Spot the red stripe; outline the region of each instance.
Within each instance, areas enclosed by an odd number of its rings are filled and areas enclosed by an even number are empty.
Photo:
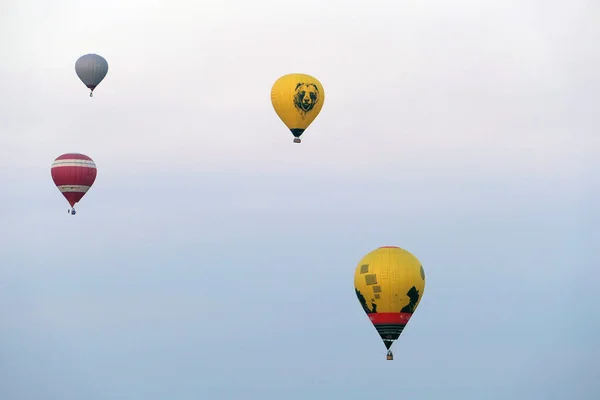
[[[371,321],[374,325],[385,324],[391,324],[406,325],[410,319],[413,313],[370,313],[368,315]]]
[[[83,154],[77,153],[66,153],[56,158],[55,161],[58,160],[69,159],[86,160],[93,161],[91,158]]]
[[[97,176],[97,168],[81,167],[63,167],[51,168],[51,176],[56,186],[69,185],[75,185],[92,186]]]
[[[92,186],[97,176],[97,169],[88,167],[79,166],[75,167],[61,167],[51,168],[51,176],[56,186],[71,185]],[[78,192],[64,192],[63,195],[72,207],[82,199],[86,193]],[[73,159],[72,154],[68,154],[68,159]]]

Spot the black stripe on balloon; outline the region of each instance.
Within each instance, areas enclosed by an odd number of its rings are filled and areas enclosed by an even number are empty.
[[[294,128],[292,129],[290,129],[290,130],[295,137],[300,137],[304,131],[306,129]]]
[[[380,336],[384,340],[394,340],[398,339],[406,325],[394,324],[395,325],[387,324],[379,324],[374,326],[375,327]]]

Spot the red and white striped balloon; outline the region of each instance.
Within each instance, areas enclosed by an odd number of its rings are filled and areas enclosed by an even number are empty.
[[[83,154],[75,153],[66,153],[56,158],[51,167],[51,175],[55,184],[72,207],[81,200],[93,184],[96,178],[97,170],[95,163],[91,158]]]

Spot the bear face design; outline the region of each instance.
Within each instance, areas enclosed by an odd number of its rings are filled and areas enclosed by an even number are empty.
[[[319,91],[316,85],[312,84],[298,83],[295,90],[294,97],[294,104],[296,108],[301,114],[303,119],[305,117],[306,113],[312,110],[319,101]]]

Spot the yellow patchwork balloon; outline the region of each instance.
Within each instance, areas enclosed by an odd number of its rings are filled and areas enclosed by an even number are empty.
[[[395,246],[384,246],[372,251],[363,257],[356,268],[354,278],[355,293],[363,309],[376,329],[388,350],[387,359],[392,361],[393,355],[390,349],[395,340],[397,340],[418,306],[423,295],[425,286],[425,273],[420,261],[410,252]]]
[[[276,113],[279,117],[290,130],[294,136],[294,143],[301,143],[300,137],[321,111],[325,98],[325,94],[322,85],[316,78],[305,74],[296,73],[283,76],[276,81],[273,86],[271,92],[271,101]]]

